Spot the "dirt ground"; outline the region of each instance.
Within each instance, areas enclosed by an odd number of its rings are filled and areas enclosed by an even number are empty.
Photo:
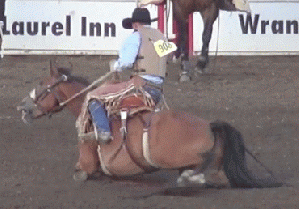
[[[165,91],[166,99],[170,107],[187,111],[211,121],[219,119],[228,122],[241,131],[248,149],[272,171],[278,181],[284,183],[282,187],[257,189],[174,188],[177,172],[162,171],[144,175],[136,179],[116,180],[103,176],[80,183],[73,181],[74,165],[78,156],[76,144],[75,118],[66,110],[52,117],[38,120],[31,126],[23,124],[16,108],[31,89],[37,85],[39,79],[47,75],[49,70],[49,56],[6,56],[0,63],[0,148],[0,208],[145,208],[166,209],[195,208],[238,209],[249,208],[262,209],[299,208],[299,178],[298,174],[299,164],[299,104],[298,100],[299,76],[299,56],[277,56],[269,57],[263,56],[239,57],[219,56],[210,60],[209,73],[198,77],[187,83],[178,83],[179,64],[170,62],[168,66],[169,75],[166,80]],[[70,61],[74,65],[73,75],[83,76],[92,81],[108,71],[108,62],[113,57],[95,56],[59,56],[59,62],[68,65]],[[267,178],[271,175],[248,155],[248,164],[251,171],[258,177]]]

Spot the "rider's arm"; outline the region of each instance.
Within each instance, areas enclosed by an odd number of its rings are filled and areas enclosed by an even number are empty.
[[[123,44],[121,49],[119,52],[119,58],[115,64],[114,67],[117,71],[121,71],[121,69],[126,68],[132,68],[138,54],[140,45],[140,36],[139,32],[134,32],[127,38]]]

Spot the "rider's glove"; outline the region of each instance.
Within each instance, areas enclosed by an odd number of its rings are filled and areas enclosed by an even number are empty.
[[[114,60],[110,61],[110,71],[113,72],[121,72],[122,71],[122,67],[121,69],[119,62],[117,60]]]

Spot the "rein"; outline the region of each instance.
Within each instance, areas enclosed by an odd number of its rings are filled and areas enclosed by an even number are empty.
[[[65,101],[64,102],[60,102],[59,105],[61,107],[65,106],[68,103],[82,94],[90,90],[96,86],[96,85],[104,80],[112,74],[114,72],[108,72],[108,73],[96,80],[91,84],[79,92],[75,94],[71,97]]]

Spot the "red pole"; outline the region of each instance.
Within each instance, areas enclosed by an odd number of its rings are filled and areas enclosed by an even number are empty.
[[[164,4],[160,4],[159,6],[158,4],[158,28],[164,35],[164,19],[165,21],[164,14]]]

